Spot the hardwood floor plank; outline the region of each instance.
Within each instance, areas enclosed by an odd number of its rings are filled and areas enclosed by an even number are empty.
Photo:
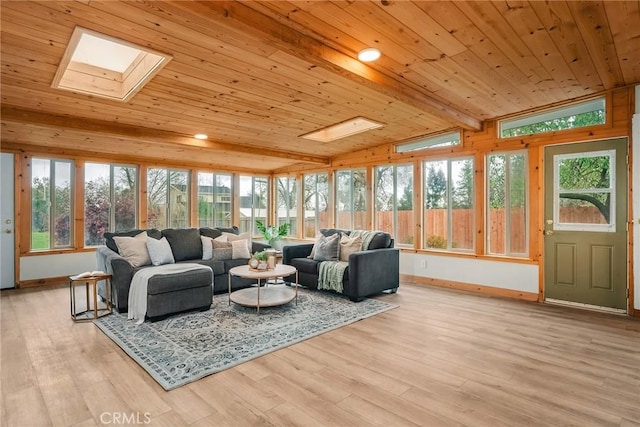
[[[0,292],[0,374],[2,397],[0,423],[9,427],[60,425],[77,426],[106,425],[103,413],[143,417],[149,412],[152,426],[308,426],[431,425],[504,426],[521,425],[640,426],[640,321],[617,315],[484,296],[441,288],[402,284],[399,293],[378,298],[400,305],[395,309],[304,341],[167,392],[92,323],[75,323],[69,319],[69,296],[67,286]]]

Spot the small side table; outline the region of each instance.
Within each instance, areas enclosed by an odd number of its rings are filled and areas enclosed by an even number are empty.
[[[95,275],[86,277],[70,276],[70,302],[71,318],[75,321],[81,321],[94,320],[112,313],[113,309],[111,298],[112,288],[112,274],[104,274],[102,275]],[[77,313],[76,302],[76,287],[85,285],[86,299],[86,310]],[[98,308],[98,282],[106,280],[106,308]],[[90,291],[90,284],[92,288],[92,294]]]

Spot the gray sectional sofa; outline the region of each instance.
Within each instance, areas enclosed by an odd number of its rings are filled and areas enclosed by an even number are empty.
[[[196,263],[211,267],[213,274],[213,288],[211,284],[211,273],[204,270],[198,270],[152,277],[148,282],[147,317],[154,320],[176,313],[196,309],[205,310],[210,307],[214,292],[228,292],[228,272],[232,267],[248,264],[248,258],[203,260],[203,251],[201,235],[213,238],[221,236],[223,232],[239,235],[238,227],[230,228],[192,228],[159,230],[155,229],[135,230],[119,233],[105,233],[106,246],[97,247],[97,267],[111,274],[113,290],[112,297],[115,309],[119,312],[127,312],[130,283],[135,273],[140,269],[155,268],[151,264],[135,267],[119,253],[114,237],[118,236],[133,237],[146,230],[148,237],[158,239],[166,237],[170,245],[176,263]],[[254,281],[232,276],[232,290],[250,286]],[[270,246],[252,241],[251,253],[258,252]],[[105,298],[105,291],[102,286],[99,290],[101,297]]]
[[[376,232],[367,249],[353,253],[348,256],[348,265],[342,281],[343,287],[342,294],[347,296],[354,301],[361,301],[365,297],[385,291],[396,292],[399,286],[399,249],[394,248],[394,241],[387,232]],[[320,262],[310,258],[314,243],[283,246],[283,263],[294,266],[298,271],[299,284],[303,285],[309,288],[316,289],[318,285],[319,268]],[[331,236],[337,233],[350,234],[351,230],[331,229],[321,229],[320,233],[325,236]]]

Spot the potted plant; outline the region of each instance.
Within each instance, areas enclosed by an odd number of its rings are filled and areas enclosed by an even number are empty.
[[[268,242],[271,247],[277,250],[282,250],[282,244],[281,240],[289,234],[290,227],[290,223],[281,224],[280,226],[270,225],[266,226],[259,220],[256,221],[256,226],[259,232],[262,233],[264,239]]]
[[[268,268],[267,263],[268,257],[268,253],[265,251],[260,251],[262,252],[258,252],[254,253],[253,258],[257,259],[258,260],[258,264],[257,269],[261,270],[265,270]]]

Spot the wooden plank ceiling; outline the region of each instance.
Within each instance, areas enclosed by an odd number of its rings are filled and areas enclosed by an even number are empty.
[[[334,156],[354,150],[396,142],[451,128],[480,129],[484,120],[536,108],[640,82],[640,6],[638,1],[585,2],[581,1],[498,1],[494,2],[364,1],[122,2],[92,1],[1,1],[1,50],[2,144],[7,148],[41,148],[45,152],[106,154],[117,159],[142,159],[267,172],[301,163],[326,167]],[[49,87],[76,25],[172,55],[173,59],[128,102],[124,103],[53,89]],[[386,124],[379,129],[324,144],[305,140],[301,135],[359,115]],[[382,59],[367,65],[355,60],[357,52],[367,46],[381,49]],[[209,135],[209,141],[196,141],[191,135],[201,132]]]

